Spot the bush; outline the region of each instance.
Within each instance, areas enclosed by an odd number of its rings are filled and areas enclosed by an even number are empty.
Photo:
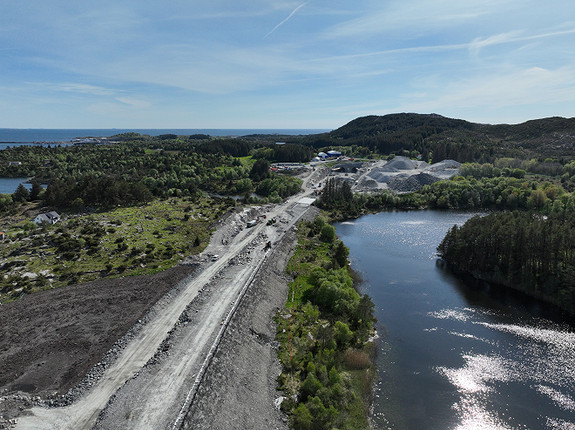
[[[295,430],[314,430],[313,422],[313,418],[311,414],[305,404],[300,403],[294,411],[292,419],[292,425]]]
[[[332,226],[328,224],[325,224],[321,229],[321,233],[320,237],[322,241],[329,243],[331,243],[335,240],[336,236],[336,232],[335,227]]]

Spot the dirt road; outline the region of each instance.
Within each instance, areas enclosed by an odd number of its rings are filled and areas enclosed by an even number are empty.
[[[275,218],[279,221],[271,227],[261,223],[252,228],[244,228],[248,213],[239,214],[215,234],[206,253],[219,254],[217,261],[206,261],[196,271],[196,275],[169,300],[162,301],[151,313],[146,323],[120,353],[116,361],[104,371],[103,375],[79,401],[62,408],[33,407],[18,419],[16,429],[88,429],[94,426],[98,428],[153,429],[171,428],[177,425],[175,420],[180,414],[196,378],[206,363],[206,358],[240,292],[253,277],[265,257],[264,244],[267,240],[275,244],[307,209],[309,202],[302,204],[292,201],[274,207],[266,214],[268,218]]]

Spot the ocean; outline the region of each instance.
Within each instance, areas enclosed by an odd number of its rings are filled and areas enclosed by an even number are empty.
[[[300,135],[316,134],[331,131],[324,129],[20,129],[0,128],[0,143],[4,144],[13,143],[50,142],[67,142],[75,138],[90,137],[107,137],[128,132],[134,132],[147,135],[154,136],[165,134],[187,135],[200,134],[204,134],[216,137],[222,137],[226,136],[235,137],[257,134]]]

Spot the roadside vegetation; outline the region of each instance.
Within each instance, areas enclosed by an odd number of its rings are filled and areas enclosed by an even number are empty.
[[[277,317],[280,348],[278,354],[284,370],[277,380],[286,397],[281,408],[290,416],[292,425],[296,430],[321,429],[367,429],[375,371],[372,361],[373,345],[368,340],[373,333],[373,304],[370,298],[356,291],[347,258],[349,251],[336,236],[334,227],[328,224],[324,218],[318,217],[312,222],[303,222],[298,225],[298,247],[286,270],[296,278],[291,284],[286,307]]]

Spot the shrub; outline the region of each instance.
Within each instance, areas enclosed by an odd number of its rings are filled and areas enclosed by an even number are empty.
[[[313,418],[307,407],[301,402],[294,411],[292,419],[292,424],[295,430],[314,430],[313,422]]]
[[[335,240],[336,236],[336,231],[334,227],[328,224],[325,224],[321,229],[321,233],[320,237],[322,241],[329,243],[331,243]]]

